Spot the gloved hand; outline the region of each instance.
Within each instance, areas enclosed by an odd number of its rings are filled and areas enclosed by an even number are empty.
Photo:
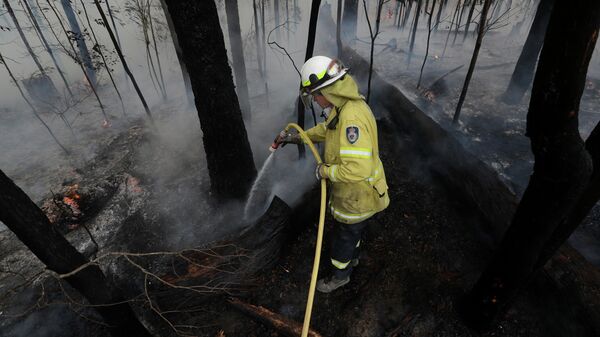
[[[289,143],[296,144],[301,144],[302,142],[300,135],[296,133],[287,132],[284,130],[280,132],[279,137],[279,141],[278,139],[279,144],[282,144],[282,147]]]
[[[328,179],[328,177],[325,169],[327,166],[326,164],[322,163],[320,164],[318,164],[315,169],[315,176],[318,181],[319,181],[322,179]]]

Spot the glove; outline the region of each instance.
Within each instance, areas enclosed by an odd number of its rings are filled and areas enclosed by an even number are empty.
[[[278,142],[283,145],[282,146],[282,147],[289,143],[296,144],[301,144],[302,142],[300,135],[298,134],[287,132],[286,134],[285,130],[280,133],[280,136]]]
[[[326,167],[328,166],[322,163],[320,164],[318,164],[315,169],[315,176],[318,181],[321,181],[321,179],[328,179],[328,178],[326,171]]]

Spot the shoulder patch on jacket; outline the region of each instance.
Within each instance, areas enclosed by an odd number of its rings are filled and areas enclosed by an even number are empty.
[[[346,135],[347,139],[350,144],[354,144],[358,139],[360,134],[358,126],[350,126],[346,128]]]

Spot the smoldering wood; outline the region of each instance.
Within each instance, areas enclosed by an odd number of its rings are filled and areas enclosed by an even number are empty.
[[[87,263],[87,259],[72,246],[49,222],[43,213],[28,196],[0,170],[0,220],[51,270],[59,274],[67,273]],[[117,290],[111,287],[104,274],[97,265],[91,265],[77,273],[64,279],[82,294],[95,308],[109,326],[109,330],[113,336],[150,336],[147,330],[139,321],[127,303],[123,303],[123,299]]]
[[[256,175],[256,169],[246,130],[233,84],[233,80],[228,62],[223,35],[220,26],[216,5],[212,1],[200,2],[188,0],[184,1],[165,0],[182,50],[185,63],[190,72],[191,82],[202,131],[212,192],[217,199],[243,199],[247,194]]]
[[[228,303],[238,310],[254,319],[260,321],[273,328],[284,335],[290,337],[297,337],[302,335],[302,324],[285,317],[261,306],[256,306],[242,301],[236,298],[228,299]],[[312,329],[310,329],[307,336],[315,337],[319,337],[322,335]]]
[[[379,89],[374,91],[373,102],[375,109],[382,108],[387,111],[397,133],[410,137],[419,147],[415,151],[424,164],[422,170],[429,173],[432,178],[452,194],[465,209],[470,209],[481,217],[481,226],[472,229],[480,234],[481,240],[491,247],[496,247],[510,224],[518,203],[516,195],[507,188],[495,171],[473,155],[466,151],[458,141],[416,106],[394,86],[385,81],[374,70],[373,77],[373,85]],[[551,276],[543,281],[550,286],[557,289],[562,296],[572,302],[594,322],[596,331],[600,330],[600,272],[567,243],[564,243],[557,254],[544,266],[544,273]],[[368,62],[347,46],[344,51],[345,63],[350,66],[359,83],[364,83],[368,75]]]

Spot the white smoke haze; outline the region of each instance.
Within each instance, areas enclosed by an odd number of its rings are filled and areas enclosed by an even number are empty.
[[[427,15],[420,16],[411,63],[407,66],[410,33],[414,15],[410,15],[403,30],[396,27],[396,1],[387,2],[382,10],[381,31],[375,46],[374,70],[386,80],[397,86],[427,114],[458,137],[465,147],[498,171],[508,185],[520,194],[526,185],[533,161],[524,129],[529,97],[528,92],[519,105],[509,107],[496,101],[506,88],[533,19],[537,1],[525,0],[501,1],[496,13],[504,18],[486,34],[462,113],[460,127],[456,131],[450,124],[473,50],[475,23],[471,24],[468,38],[463,42],[465,14],[455,44],[452,32],[444,54],[444,46],[457,0],[450,0],[442,12],[439,27],[431,35],[428,61],[424,67],[422,87],[427,88],[442,75],[461,65],[465,65],[445,78],[443,92],[435,97],[433,105],[424,100],[416,87],[427,44]],[[163,243],[172,249],[196,246],[235,232],[245,225],[242,216],[245,205],[242,201],[215,208],[207,197],[210,185],[196,107],[189,104],[181,69],[159,0],[152,1],[152,9],[167,97],[164,101],[150,70],[141,28],[131,9],[134,3],[129,0],[111,1],[123,51],[156,120],[157,131],[150,141],[136,151],[136,170],[149,181],[160,212],[167,215]],[[58,147],[25,103],[4,69],[0,66],[0,168],[37,203],[59,189],[63,183],[80,175],[80,170],[114,139],[134,125],[145,125],[145,113],[131,83],[126,77],[104,27],[94,23],[101,18],[92,3],[85,1],[88,14],[124,100],[126,116],[121,112],[121,104],[104,69],[98,69],[98,92],[109,117],[110,127],[103,127],[104,118],[97,102],[87,86],[80,68],[63,52],[42,18],[42,29],[52,46],[75,94],[75,99],[63,99],[51,105],[36,103],[42,117],[60,140],[72,153],[69,157]],[[251,107],[251,119],[246,126],[256,166],[260,168],[269,155],[268,148],[276,134],[290,122],[296,122],[296,102],[300,77],[283,51],[273,45],[266,45],[266,77],[261,76],[258,68],[252,0],[239,0],[240,22]],[[313,175],[314,161],[307,150],[307,161],[298,161],[297,147],[290,145],[275,152],[259,194],[257,206],[248,218],[253,219],[261,215],[275,194],[292,206],[297,204],[301,195],[315,184]],[[304,61],[311,1],[280,1],[280,41],[274,31],[269,38],[286,49],[299,69]],[[38,71],[15,30],[0,33],[0,51],[19,80],[26,79]],[[586,137],[599,119],[597,108],[600,86],[600,63],[597,50],[590,64],[587,89],[581,103],[580,124],[582,136]],[[63,328],[49,326],[39,329],[41,321],[59,321],[64,308],[48,308],[11,327],[10,336],[60,336]],[[595,212],[570,241],[591,261],[600,266],[600,212]],[[337,1],[324,1],[320,16],[331,15],[332,19],[319,21],[314,55],[335,56],[335,27],[330,24],[335,18]],[[61,94],[68,96],[57,72],[17,1],[11,1],[28,39]],[[358,9],[357,38],[345,41],[368,59],[371,40],[362,0]],[[222,29],[231,64],[226,15],[223,0],[216,0]],[[272,1],[267,1],[265,11],[266,37],[275,26]],[[370,20],[374,26],[377,1],[366,1]],[[63,43],[67,43],[51,11],[45,10]],[[0,26],[13,27],[10,17],[0,14]],[[73,128],[71,132],[56,112],[63,112]],[[304,122],[307,128],[315,124],[309,113]],[[0,234],[4,239],[10,236],[0,222]],[[471,20],[478,23],[480,4]],[[79,13],[81,26],[88,26],[83,14]],[[72,5],[79,12],[82,3],[73,0]],[[91,36],[86,35],[88,46],[92,50]],[[259,36],[261,47],[266,42]],[[511,11],[505,8],[511,2]]]

